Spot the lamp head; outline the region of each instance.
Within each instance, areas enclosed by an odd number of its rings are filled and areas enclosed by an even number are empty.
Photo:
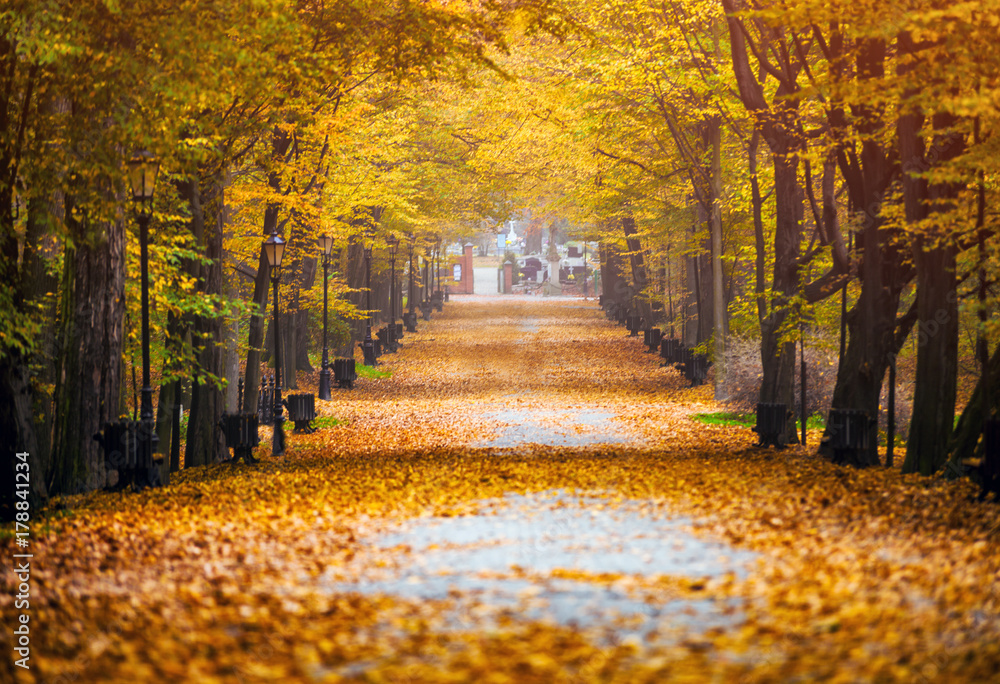
[[[155,185],[159,167],[159,161],[149,150],[143,150],[136,153],[127,164],[127,173],[133,202],[141,206],[151,205],[155,190]]]
[[[268,263],[272,270],[280,269],[285,245],[285,240],[274,231],[263,244]]]
[[[323,252],[323,254],[327,257],[331,256],[334,240],[332,236],[323,234],[318,239],[318,243]]]

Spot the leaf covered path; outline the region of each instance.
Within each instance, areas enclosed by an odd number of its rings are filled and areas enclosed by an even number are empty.
[[[716,410],[709,388],[692,388],[582,299],[474,298],[453,301],[404,341],[401,353],[383,358],[389,377],[365,381],[319,405],[325,427],[312,435],[289,435],[287,455],[275,460],[263,447],[259,467],[226,464],[180,472],[168,488],[129,495],[104,493],[69,500],[32,533],[32,670],[3,665],[17,681],[497,681],[943,681],[990,681],[1000,666],[1000,548],[996,505],[976,502],[971,486],[898,475],[896,470],[855,471],[834,467],[806,450],[755,450],[749,429],[705,426],[690,419],[692,413]],[[2,607],[6,634],[13,614],[13,574],[5,571]],[[3,556],[15,553],[7,537]]]

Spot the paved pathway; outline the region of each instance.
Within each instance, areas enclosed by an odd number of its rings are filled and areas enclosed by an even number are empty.
[[[373,552],[325,579],[331,591],[394,595],[409,600],[455,600],[447,621],[457,629],[495,629],[497,616],[511,614],[583,628],[609,641],[673,634],[676,639],[741,623],[740,604],[734,599],[683,599],[561,576],[567,572],[622,575],[646,582],[666,575],[692,581],[726,575],[746,576],[756,556],[716,540],[692,534],[691,522],[641,500],[612,500],[606,491],[582,495],[556,489],[475,502],[469,514],[407,521],[368,540]],[[417,334],[406,337],[399,358],[384,357],[393,374],[378,393],[380,416],[410,427],[435,420],[411,399],[433,399],[452,420],[443,431],[461,445],[494,454],[581,454],[609,448],[643,448],[667,422],[688,419],[671,414],[661,422],[634,420],[637,407],[676,413],[678,405],[662,391],[685,387],[675,370],[660,368],[657,357],[643,354],[642,344],[605,320],[593,299],[515,295],[456,296],[428,323],[421,321]],[[390,567],[369,567],[382,561],[386,549],[398,549],[408,559]],[[351,421],[361,421],[374,406],[365,405]],[[361,422],[358,431],[379,429]]]

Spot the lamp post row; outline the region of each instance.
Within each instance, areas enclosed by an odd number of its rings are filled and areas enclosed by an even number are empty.
[[[137,464],[140,487],[155,483],[159,480],[153,473],[153,457],[158,442],[153,411],[150,360],[149,291],[149,224],[152,217],[155,185],[161,163],[151,152],[143,150],[135,154],[126,167],[133,205],[140,231],[141,334],[143,383],[138,427]],[[273,318],[275,354],[275,387],[274,391],[272,453],[279,456],[284,452],[283,407],[281,393],[281,370],[282,366],[279,318],[279,298],[280,272],[286,241],[274,231],[263,244],[273,288]],[[324,234],[318,241],[323,253],[324,290],[323,301],[323,346],[319,393],[321,399],[330,399],[330,377],[328,339],[328,281],[333,238]],[[371,264],[374,229],[369,226],[365,233],[367,323],[363,347],[366,365],[374,365],[374,343],[371,337],[372,312],[371,303]],[[390,324],[394,327],[398,305],[395,290],[395,258],[400,239],[391,234],[386,240],[391,257]],[[413,238],[410,234],[410,290],[412,294]],[[413,305],[411,293],[411,312]]]

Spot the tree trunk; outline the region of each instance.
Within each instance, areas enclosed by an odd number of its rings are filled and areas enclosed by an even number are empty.
[[[225,455],[224,437],[218,427],[223,410],[223,394],[218,382],[224,375],[222,346],[223,338],[222,331],[224,320],[218,316],[198,316],[194,318],[193,331],[197,338],[196,346],[200,348],[198,355],[198,369],[192,381],[192,396],[185,448],[185,467],[189,467],[212,464],[223,459]],[[205,295],[222,295],[222,248],[223,228],[222,221],[223,191],[214,173],[189,181],[193,232],[198,246],[209,260],[199,266],[198,293]]]
[[[859,255],[859,275],[862,289],[846,320],[847,341],[839,368],[831,405],[833,409],[856,409],[865,411],[869,417],[868,451],[855,453],[847,464],[859,467],[878,465],[878,419],[882,384],[892,359],[902,344],[910,323],[897,320],[901,291],[908,278],[903,267],[901,252],[892,244],[897,236],[884,227],[881,212],[882,201],[895,173],[888,153],[875,140],[876,133],[883,125],[877,112],[862,107],[857,110],[858,131],[863,135],[860,159],[851,147],[838,151],[838,162],[848,190],[851,210],[860,221],[861,229],[856,238],[855,248]],[[859,78],[882,77],[884,68],[885,46],[881,40],[869,40],[858,51],[856,72]],[[834,108],[830,119],[834,129],[847,137],[846,122],[840,109]],[[905,165],[907,161],[905,154],[900,161]]]
[[[293,322],[296,329],[296,370],[311,373],[315,370],[311,363],[308,355],[312,340],[310,333],[310,315],[308,310],[300,310],[295,315]],[[312,288],[312,282],[307,287]],[[320,342],[320,350],[323,344]]]
[[[103,224],[101,233],[92,226],[82,226],[72,219],[72,198],[68,198],[66,216],[76,245],[65,250],[62,300],[62,324],[59,339],[60,350],[55,397],[55,420],[53,442],[53,479],[50,494],[81,492],[103,487],[107,482],[102,449],[93,438],[103,427],[104,423],[118,420],[122,413],[120,409],[121,357],[123,346],[125,302],[125,226],[119,221]]]
[[[251,316],[248,328],[248,349],[245,373],[245,412],[257,412],[257,390],[260,385],[260,371],[261,355],[264,339],[265,320],[270,291],[269,284],[269,267],[262,247],[261,247],[254,284],[252,305],[256,305],[256,313]],[[291,137],[288,131],[282,127],[275,127],[272,136],[272,159],[277,163],[285,157],[291,144]],[[265,208],[261,233],[266,237],[277,231],[280,208],[279,203],[271,202]],[[278,195],[281,191],[281,176],[275,169],[268,173],[268,185],[270,190]]]
[[[164,485],[169,484],[170,462],[170,448],[172,443],[175,415],[179,410],[178,393],[179,383],[175,381],[161,383],[159,390],[156,414],[156,432],[158,439],[158,453],[166,455],[161,465],[161,481]]]
[[[745,35],[733,0],[722,0],[727,16],[733,67],[741,100],[748,111],[757,113],[757,126],[771,149],[774,170],[775,204],[774,270],[772,288],[776,300],[769,303],[769,313],[761,322],[761,352],[763,371],[760,399],[761,403],[784,403],[790,410],[794,405],[795,343],[780,340],[783,324],[787,318],[791,299],[800,293],[798,268],[803,212],[801,189],[798,180],[798,156],[803,146],[798,125],[797,102],[789,97],[795,93],[798,67],[790,63],[769,104],[750,64]],[[798,441],[794,421],[788,421],[784,440],[793,443]]]
[[[686,295],[685,299],[682,332],[683,343],[687,347],[694,347],[701,342],[700,336],[701,330],[700,324],[701,318],[700,312],[699,297],[700,288],[699,261],[696,255],[685,256]]]
[[[955,417],[955,402],[957,383],[958,331],[958,299],[956,291],[955,248],[946,245],[927,249],[924,238],[915,240],[914,257],[917,269],[918,343],[915,389],[906,456],[902,468],[904,473],[918,472],[924,475],[931,475],[946,463]]]
[[[918,235],[913,243],[917,278],[918,342],[916,380],[906,457],[901,470],[905,473],[918,472],[925,475],[933,474],[946,463],[954,424],[958,361],[958,304],[956,266],[957,249],[944,226],[934,226],[929,236]],[[919,185],[909,184],[903,188],[912,192],[927,188],[928,209],[915,211],[917,219],[949,212],[960,189],[950,184]],[[944,134],[935,141],[934,157],[943,163],[954,158],[965,148],[963,138],[953,134]],[[955,123],[954,116],[935,115],[934,130],[949,130]],[[917,126],[906,126],[899,137],[919,135]],[[917,196],[913,201],[923,203],[923,198]]]
[[[799,290],[798,267],[798,254],[801,240],[802,198],[797,173],[798,159],[789,149],[774,151],[773,157],[776,201],[775,256],[773,290],[777,299],[770,304],[770,311],[761,328],[762,383],[760,393],[760,403],[784,403],[790,411],[794,405],[795,341],[781,341],[782,327],[789,314],[789,303]],[[798,443],[794,420],[788,422],[784,438],[787,443]]]
[[[38,510],[47,498],[48,492],[45,486],[43,463],[39,459],[40,454],[33,422],[31,381],[27,359],[17,352],[8,352],[0,357],[0,429],[5,435],[3,447],[0,451],[0,477],[7,483],[0,494],[0,520],[7,521],[14,520],[16,501],[14,484],[19,452],[25,455],[29,470],[30,497],[29,502],[32,510]]]
[[[622,227],[626,242],[633,279],[634,291],[634,296],[632,304],[644,321],[646,326],[650,328],[654,324],[649,294],[647,290],[648,282],[641,243],[637,233],[635,219],[631,216],[624,216],[622,220]]]
[[[724,400],[726,396],[726,360],[725,355],[726,347],[727,323],[722,258],[722,229],[721,208],[722,181],[721,154],[722,134],[720,120],[716,117],[709,122],[706,139],[711,148],[710,196],[711,200],[710,219],[712,289],[712,299],[714,346],[713,352],[714,372],[714,395],[716,400]]]
[[[613,304],[628,306],[628,289],[627,284],[624,280],[623,271],[620,254],[616,245],[609,241],[603,241],[599,243],[602,290],[605,304],[608,308]]]
[[[984,445],[982,438],[984,422],[989,418],[1000,412],[1000,393],[988,390],[1000,384],[1000,345],[994,351],[976,384],[972,395],[961,415],[953,432],[949,450],[952,460],[959,461],[983,457]]]

